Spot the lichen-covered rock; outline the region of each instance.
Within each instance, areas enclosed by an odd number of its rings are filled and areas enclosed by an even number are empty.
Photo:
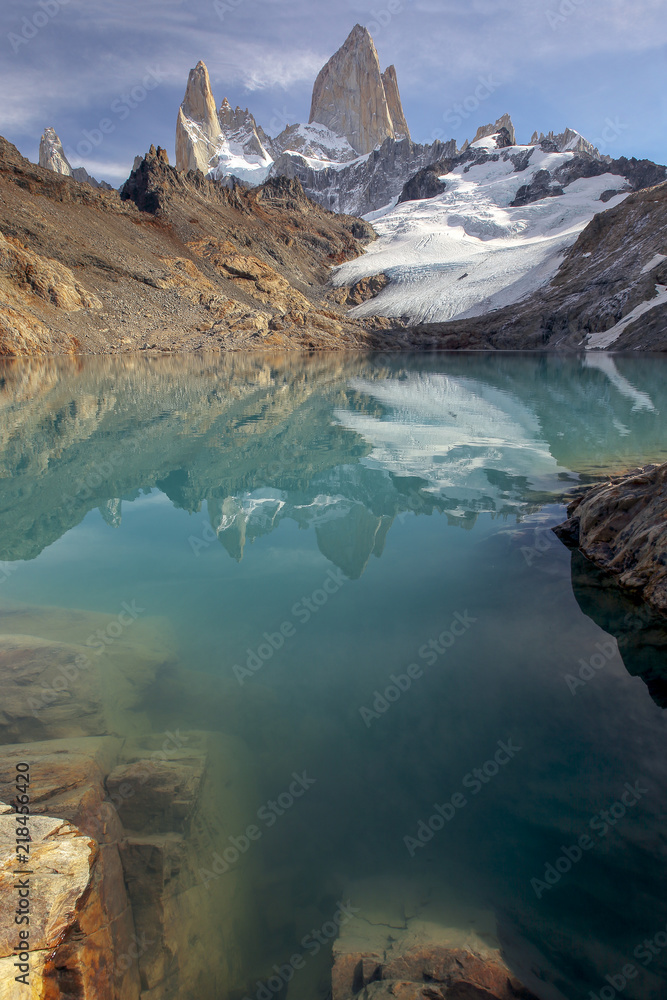
[[[553,530],[567,544],[576,545],[591,561],[615,574],[622,586],[634,592],[663,614],[667,614],[667,464],[648,467],[593,487],[584,495],[575,499],[568,508],[568,521]]]

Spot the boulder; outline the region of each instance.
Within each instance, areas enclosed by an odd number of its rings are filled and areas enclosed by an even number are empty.
[[[595,486],[572,501],[568,507],[568,520],[553,529],[565,544],[576,545],[585,556],[598,566],[606,569],[615,575],[620,585],[645,601],[650,606],[663,614],[667,614],[667,463],[659,466],[651,465]]]

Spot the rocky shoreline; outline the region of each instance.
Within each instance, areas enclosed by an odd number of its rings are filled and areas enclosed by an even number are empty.
[[[577,549],[597,566],[610,572],[622,587],[662,614],[667,616],[667,463],[659,466],[648,465],[595,486],[571,500],[567,510],[568,520],[552,530],[569,547]]]

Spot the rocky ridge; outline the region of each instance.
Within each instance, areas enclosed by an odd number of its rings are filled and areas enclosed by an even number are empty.
[[[190,73],[186,93],[178,115],[176,138],[176,168],[185,171],[196,168],[222,182],[231,177],[249,184],[258,184],[270,177],[286,176],[300,181],[309,197],[333,211],[359,215],[379,209],[398,195],[407,178],[428,163],[456,152],[456,143],[413,144],[401,101],[396,70],[392,64],[382,73],[377,52],[368,30],[357,24],[341,48],[320,72],[314,85],[309,123],[288,125],[276,138],[269,137],[246,108],[233,110],[225,98],[216,115],[207,69],[201,61]]]
[[[100,191],[25,161],[11,144],[0,140],[0,232],[0,287],[5,305],[0,315],[0,353],[7,355],[42,353],[101,353],[147,349],[234,349],[302,347],[358,347],[370,345],[367,325],[347,320],[341,298],[326,286],[331,266],[359,253],[374,234],[370,226],[360,220],[334,215],[307,200],[298,182],[276,179],[249,191],[235,186],[229,190],[195,172],[185,175],[169,166],[165,153],[152,148],[124,186],[123,193]]]

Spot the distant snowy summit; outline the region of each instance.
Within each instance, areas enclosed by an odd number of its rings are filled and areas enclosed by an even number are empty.
[[[176,168],[182,171],[198,170],[219,181],[237,180],[258,186],[270,177],[285,176],[300,181],[309,197],[332,211],[364,216],[396,203],[410,178],[438,163],[454,159],[488,138],[492,148],[517,145],[513,123],[507,113],[495,122],[480,127],[473,139],[459,148],[454,140],[421,145],[413,142],[402,105],[395,66],[390,66],[383,72],[372,37],[364,26],[356,25],[342,46],[320,71],[314,85],[308,124],[289,124],[277,137],[268,136],[248,109],[232,108],[226,98],[217,109],[206,65],[201,61],[189,74],[185,96],[178,113],[176,136]],[[568,128],[561,134],[534,132],[529,144],[545,152],[568,153],[601,164],[612,162],[575,130]],[[605,172],[598,166],[593,166],[592,173]]]
[[[39,165],[62,175],[69,176],[82,183],[87,183],[95,188],[112,190],[111,186],[104,181],[100,182],[93,177],[82,167],[72,168],[65,154],[61,141],[53,127],[46,127],[40,142],[39,159]]]

